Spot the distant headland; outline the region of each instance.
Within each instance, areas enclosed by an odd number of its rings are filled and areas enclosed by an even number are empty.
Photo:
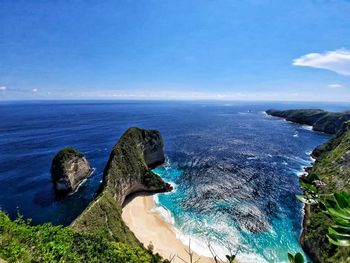
[[[289,121],[301,124],[312,126],[313,130],[327,133],[332,134],[336,134],[342,127],[345,122],[350,120],[350,110],[342,113],[334,112],[330,112],[319,109],[306,109],[280,110],[270,109],[265,112],[269,115],[283,118]]]

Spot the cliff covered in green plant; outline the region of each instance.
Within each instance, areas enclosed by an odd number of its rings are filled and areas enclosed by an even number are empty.
[[[317,158],[313,167],[309,170],[309,174],[317,174],[320,180],[327,185],[321,188],[321,193],[331,193],[344,191],[350,194],[350,122],[346,122],[336,136],[323,145],[316,148],[312,155]],[[301,243],[304,249],[308,252],[315,262],[350,262],[350,247],[340,247],[330,244],[326,236],[328,229],[332,224],[332,220],[324,213],[316,207],[311,206],[306,206],[303,232],[301,236]]]
[[[154,192],[168,191],[172,189],[170,185],[166,183],[157,175],[150,170],[164,162],[163,141],[159,131],[130,128],[122,136],[113,149],[105,169],[102,183],[96,197],[77,219],[72,223],[70,227],[56,226],[49,224],[34,226],[20,219],[12,221],[5,213],[0,211],[0,257],[10,262],[122,262],[139,263],[148,262],[156,263],[162,261],[161,257],[144,248],[134,235],[124,223],[121,216],[123,202],[128,195],[141,191]]]
[[[121,209],[124,201],[127,196],[133,193],[146,191],[149,192],[162,192],[171,190],[171,186],[163,181],[160,177],[152,172],[151,169],[164,162],[163,142],[159,132],[152,130],[146,130],[135,128],[129,128],[123,135],[113,149],[105,169],[103,178],[103,182],[97,197],[71,225],[72,228],[92,233],[99,233],[104,232],[107,238],[116,241],[120,241],[132,245],[139,245],[138,241],[122,220],[121,215]]]
[[[50,224],[45,224],[36,226],[32,226],[27,222],[19,218],[19,219],[12,221],[5,212],[0,211],[0,259],[4,259],[8,262],[43,262],[47,263],[62,262],[113,262],[118,263],[131,262],[135,263],[154,262],[161,262],[160,257],[152,254],[152,252],[138,246],[129,246],[124,243],[110,241],[104,237],[103,232],[99,235],[95,234],[91,234],[74,230],[68,227],[58,226],[54,226]]]
[[[272,116],[280,117],[284,118],[289,121],[301,124],[312,126],[314,131],[319,131],[331,134],[336,134],[342,127],[345,122],[350,120],[350,110],[342,113],[336,112],[330,112],[318,109],[304,109],[286,110],[282,111],[278,110],[270,109],[265,112]]]
[[[319,146],[313,151],[312,155],[316,160],[314,166],[307,169],[308,175],[316,174],[321,182],[320,194],[328,194],[345,191],[350,194],[350,112],[348,111],[343,113],[329,112],[317,109],[298,109],[285,111],[273,110],[267,110],[266,113],[272,116],[281,117],[289,121],[313,126],[313,130],[320,131],[332,134],[336,134],[325,144]],[[339,247],[331,244],[327,238],[328,228],[334,224],[330,218],[316,206],[305,205],[305,214],[303,224],[303,231],[299,241],[306,252],[307,252],[314,262],[329,262],[336,263],[345,262],[350,263],[350,247]]]

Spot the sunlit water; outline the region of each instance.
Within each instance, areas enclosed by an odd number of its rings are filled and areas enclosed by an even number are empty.
[[[320,133],[312,132],[308,128],[264,115],[266,108],[290,108],[315,107],[338,111],[345,110],[348,105],[332,104],[280,104],[276,103],[172,102],[36,102],[29,103],[1,102],[0,106],[0,206],[14,218],[18,211],[26,217],[33,218],[33,223],[50,222],[57,224],[69,224],[90,202],[101,181],[103,169],[113,145],[128,127],[135,126],[160,130],[164,138],[167,163],[154,171],[175,186],[174,192],[155,196],[159,211],[176,227],[179,238],[186,242],[187,237],[191,236],[193,248],[202,254],[207,254],[207,242],[211,243],[216,252],[221,255],[226,253],[225,247],[229,247],[234,251],[239,248],[238,259],[242,262],[286,262],[286,252],[302,251],[298,241],[301,229],[302,206],[294,197],[299,192],[298,177],[304,166],[310,165],[311,159],[309,155],[313,148],[327,140],[330,136]],[[63,200],[55,199],[50,176],[51,161],[57,151],[67,145],[83,151],[96,171],[76,193]]]

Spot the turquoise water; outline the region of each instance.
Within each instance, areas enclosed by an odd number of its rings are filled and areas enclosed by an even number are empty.
[[[299,252],[303,253],[305,258],[309,258],[303,252],[298,242],[299,234],[293,230],[293,223],[291,219],[287,217],[283,217],[272,220],[268,230],[261,233],[252,234],[248,231],[242,231],[237,223],[229,217],[222,216],[214,216],[211,214],[200,213],[190,209],[185,209],[181,204],[182,200],[186,199],[186,191],[182,191],[182,185],[177,185],[173,182],[180,180],[183,173],[181,170],[169,164],[152,170],[174,186],[174,190],[170,193],[163,193],[156,195],[154,199],[158,207],[158,211],[166,221],[174,225],[178,236],[186,246],[191,239],[191,245],[194,250],[201,255],[206,256],[211,256],[208,246],[209,242],[218,255],[223,258],[232,251],[238,251],[238,257],[239,262],[289,262],[286,256],[287,252],[295,253]],[[245,206],[241,202],[213,200],[214,206],[218,211],[226,206]],[[310,162],[303,161],[303,164],[310,164]],[[294,174],[302,171],[294,171]]]

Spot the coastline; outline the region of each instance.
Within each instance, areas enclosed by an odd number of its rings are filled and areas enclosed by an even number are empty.
[[[172,225],[164,220],[159,213],[154,210],[155,204],[152,195],[142,194],[137,194],[137,195],[130,197],[125,203],[122,210],[122,218],[125,223],[138,239],[143,243],[145,247],[148,247],[151,242],[154,248],[154,252],[158,253],[165,259],[169,259],[175,256],[173,263],[178,263],[183,262],[179,257],[187,261],[189,258],[187,251],[189,248],[178,239]],[[204,263],[214,263],[213,259],[193,253],[193,260],[201,259],[197,262]]]

